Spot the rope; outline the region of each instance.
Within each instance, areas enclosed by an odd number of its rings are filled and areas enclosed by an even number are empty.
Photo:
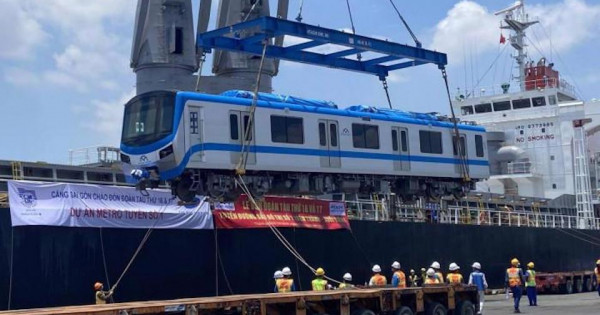
[[[346,0],[347,8],[351,24],[353,35],[356,35],[356,32],[353,19],[352,13],[350,5],[349,0]],[[362,58],[362,55],[359,53],[357,53],[357,60],[359,60],[359,62]]]
[[[477,82],[473,88],[473,89],[477,88],[482,81],[487,75],[489,72],[496,64],[500,56],[503,55],[504,52],[508,46],[506,45],[504,45],[503,49],[499,52],[489,67],[480,78]]]
[[[9,278],[8,302],[7,309],[11,310],[12,289],[13,285],[13,274],[14,254],[14,227],[11,227],[11,240],[10,257]]]
[[[259,88],[261,83],[262,71],[264,64],[268,43],[269,42],[265,40],[263,44],[263,48],[260,62],[259,67],[257,74],[256,84],[250,110],[249,119],[248,123],[245,128],[244,136],[242,140],[242,146],[241,150],[240,159],[236,168],[236,174],[245,174],[249,148],[249,141],[252,128],[254,122],[254,118],[257,105]]]
[[[137,256],[149,238],[152,232],[158,223],[160,221],[156,220],[152,226],[147,231],[139,245],[123,271],[115,283],[110,290],[114,292],[129,269],[135,260]],[[197,212],[201,208],[202,204],[206,202],[206,199],[203,199],[196,209]],[[160,215],[168,208],[166,203],[159,212]],[[193,216],[196,213],[192,213]]]
[[[104,244],[103,239],[103,229],[101,228],[99,228],[100,240],[101,246],[101,250],[103,261],[104,271],[105,275],[105,279],[108,287],[112,287],[110,285],[110,281],[108,275],[106,259]],[[111,301],[111,303],[114,302],[112,294],[110,297]]]
[[[598,247],[600,247],[600,243],[593,242],[577,236],[570,233],[563,229],[556,229],[559,231],[563,233],[572,237],[580,240]]]
[[[470,181],[470,178],[468,170],[465,159],[464,149],[461,144],[460,139],[460,133],[458,128],[458,124],[452,104],[451,94],[450,92],[447,75],[446,69],[442,66],[441,70],[444,81],[448,99],[449,101],[454,130],[455,135],[454,140],[457,150],[459,157],[461,168],[461,172],[465,183]]]
[[[284,246],[293,256],[315,274],[316,269],[311,266],[294,247],[277,228],[273,226],[268,219],[266,221],[268,226],[278,239]],[[259,206],[248,188],[240,175],[237,175],[236,181],[244,193],[245,193],[252,204],[259,212],[264,217],[262,210]],[[324,278],[339,284],[343,282],[341,282],[327,276],[324,276]]]
[[[205,62],[206,58],[206,53],[203,52],[200,58],[199,66],[198,71],[197,80],[195,90],[197,93],[199,90],[200,83],[202,72],[203,66]]]
[[[302,15],[304,0],[301,0],[299,8],[299,12],[295,20],[296,20],[296,21],[301,23],[303,18]]]
[[[571,231],[573,232],[577,232],[577,234],[582,235],[588,238],[589,239],[600,242],[600,238],[595,237],[587,234],[580,230],[576,229],[572,229]]]
[[[388,103],[390,109],[394,109],[393,108],[389,92],[388,87],[387,79],[385,77],[381,80],[382,82],[384,91],[385,91],[386,96]]]
[[[255,1],[255,2],[252,6],[248,13],[246,15],[244,19],[243,18],[243,22],[246,22],[249,17],[256,7],[257,5],[260,1]]]
[[[215,250],[215,296],[219,296],[219,280],[218,282],[219,266],[218,262],[219,260],[218,243],[217,234],[217,230],[215,227],[214,230]]]
[[[422,46],[421,42],[418,40],[416,36],[411,29],[408,24],[405,20],[393,1],[394,0],[389,0],[391,4],[407,30],[411,36],[415,44],[418,48],[421,48]]]

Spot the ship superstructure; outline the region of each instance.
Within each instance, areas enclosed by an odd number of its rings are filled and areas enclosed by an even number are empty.
[[[462,120],[473,121],[486,127],[490,149],[490,179],[477,184],[480,191],[498,194],[540,198],[551,201],[557,201],[575,196],[577,210],[583,221],[593,218],[592,201],[594,197],[591,179],[595,170],[590,165],[593,148],[588,147],[588,136],[594,133],[599,116],[595,115],[577,95],[574,87],[561,77],[559,71],[544,56],[534,62],[526,53],[525,30],[539,21],[531,19],[526,12],[523,1],[517,1],[514,5],[495,14],[504,17],[500,27],[511,32],[508,42],[517,52],[513,55],[518,73],[512,77],[515,84],[507,83],[488,89],[459,91],[453,103],[453,107]]]

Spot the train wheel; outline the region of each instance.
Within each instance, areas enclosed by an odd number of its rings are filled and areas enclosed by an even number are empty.
[[[473,303],[469,301],[463,301],[459,303],[458,304],[454,312],[455,315],[475,315],[476,313]]]
[[[581,278],[577,278],[575,282],[575,286],[574,289],[575,293],[579,293],[583,292],[583,280]]]
[[[590,276],[590,278],[586,278],[584,282],[584,288],[585,292],[591,292],[593,289],[593,281]]]
[[[561,285],[560,288],[560,292],[563,294],[572,294],[573,292],[573,281],[568,279],[566,283]]]
[[[376,315],[373,311],[366,309],[359,309],[361,310],[357,310],[353,312],[352,311],[352,315]]]
[[[446,315],[447,313],[447,309],[441,304],[436,302],[432,302],[428,304],[425,314],[428,315]]]
[[[411,308],[404,306],[401,307],[392,314],[394,315],[413,315],[414,313]]]

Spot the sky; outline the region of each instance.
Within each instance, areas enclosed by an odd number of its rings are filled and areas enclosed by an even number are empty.
[[[132,0],[83,1],[79,0],[0,0],[0,91],[3,97],[0,103],[0,159],[68,163],[69,150],[100,145],[119,146],[123,106],[135,93],[135,77],[129,65],[136,1]],[[509,81],[515,68],[509,56],[513,49],[500,44],[499,18],[492,13],[513,4],[508,0],[449,1],[442,0],[400,1],[396,0],[396,4],[425,48],[447,53],[450,85],[453,93],[459,88],[475,86],[479,89]],[[542,21],[528,32],[529,55],[536,61],[544,55],[573,84],[582,99],[600,98],[600,0],[528,0],[527,5],[530,17]],[[341,107],[359,104],[375,106],[388,106],[380,81],[375,76],[298,64],[283,62],[279,74],[274,80],[274,92],[278,93],[333,101]],[[426,65],[393,72],[388,79],[394,108],[412,111],[449,113],[449,106],[440,72],[435,65]],[[409,44],[414,44],[387,0],[350,0],[355,27],[358,34]],[[305,0],[302,15],[305,23],[336,29],[350,29],[350,21],[345,0]],[[290,20],[298,15],[300,0],[290,0]],[[271,0],[271,10],[275,10],[275,1]],[[199,0],[192,0],[196,10]],[[206,65],[204,74],[211,68]]]

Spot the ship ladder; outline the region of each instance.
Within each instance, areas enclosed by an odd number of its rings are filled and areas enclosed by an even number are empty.
[[[24,179],[22,169],[22,163],[19,161],[13,161],[12,163],[11,161],[12,174],[13,180],[22,180]]]
[[[533,202],[532,204],[532,208],[534,215],[534,219],[535,217],[533,224],[537,227],[539,226],[540,210],[540,208],[539,203],[535,202]],[[528,219],[528,226],[530,225],[529,218]]]
[[[387,219],[387,216],[386,216],[384,204],[383,205],[384,200],[380,199],[378,194],[375,193],[371,195],[371,201],[373,206],[373,210],[375,210],[375,216],[376,220],[383,219]]]
[[[487,217],[486,213],[487,213],[482,200],[479,200],[478,203],[478,207],[479,217],[478,222],[479,220],[479,225],[482,225],[487,223]]]

